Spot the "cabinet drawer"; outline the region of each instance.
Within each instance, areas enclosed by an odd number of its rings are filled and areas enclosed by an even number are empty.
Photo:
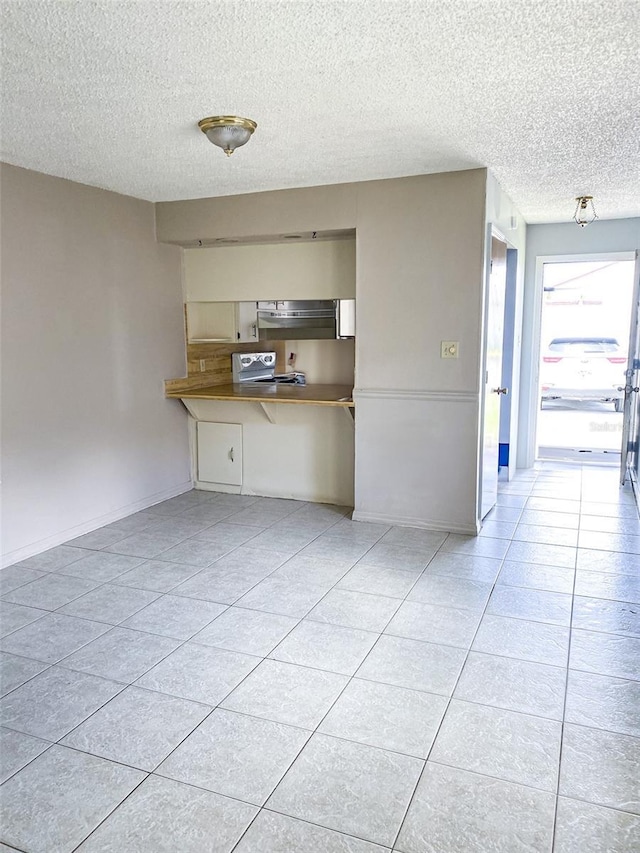
[[[198,481],[242,486],[242,426],[238,424],[230,424],[203,422],[197,422]]]

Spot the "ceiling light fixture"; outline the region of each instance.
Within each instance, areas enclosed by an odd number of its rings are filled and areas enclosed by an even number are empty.
[[[593,197],[585,194],[584,196],[576,197],[576,207],[573,218],[580,227],[584,227],[598,218],[593,203]]]
[[[205,118],[197,123],[202,131],[213,144],[223,149],[227,156],[231,156],[235,149],[246,144],[257,127],[257,123],[249,119],[235,116],[214,116]]]

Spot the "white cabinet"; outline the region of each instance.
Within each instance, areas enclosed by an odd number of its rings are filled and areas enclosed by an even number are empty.
[[[232,302],[191,302],[186,304],[187,335],[189,343],[208,342],[230,342],[236,340],[236,305]]]
[[[258,340],[257,321],[257,302],[213,302],[199,301],[186,303],[187,329],[188,343],[217,342],[253,342]]]
[[[213,423],[198,421],[197,428],[198,481],[210,483],[238,486],[242,486],[242,426],[237,424]]]
[[[257,301],[243,302],[236,303],[236,340],[239,342],[251,342],[258,341],[257,314]]]

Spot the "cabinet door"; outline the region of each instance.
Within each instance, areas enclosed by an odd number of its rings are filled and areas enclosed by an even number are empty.
[[[203,422],[197,422],[198,481],[242,486],[242,426],[238,424],[230,424]]]
[[[258,341],[257,318],[257,302],[252,301],[250,302],[240,302],[236,304],[236,326],[237,332],[236,337],[239,342],[253,342]]]
[[[190,302],[186,303],[188,341],[192,343],[197,342],[232,342],[236,340],[236,305],[232,302]]]

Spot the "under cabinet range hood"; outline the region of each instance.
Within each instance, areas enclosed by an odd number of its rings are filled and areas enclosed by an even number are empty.
[[[343,300],[258,301],[257,323],[260,340],[347,339],[355,337],[355,299]]]

